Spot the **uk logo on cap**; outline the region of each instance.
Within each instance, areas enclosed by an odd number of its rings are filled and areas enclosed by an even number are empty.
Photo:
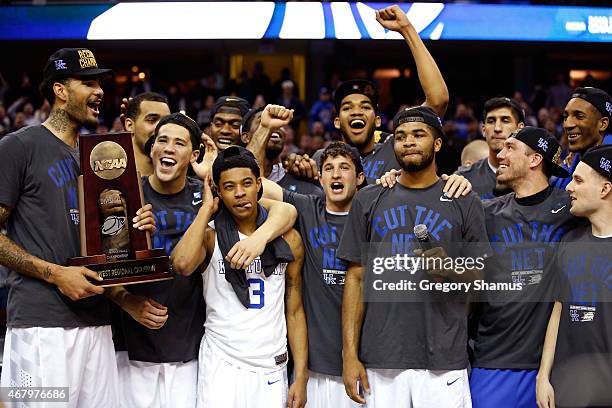
[[[67,68],[67,66],[63,59],[62,61],[62,59],[54,61],[56,70],[66,70]]]
[[[612,104],[610,102],[606,102],[605,107],[606,110],[611,117],[612,115]]]
[[[603,157],[600,160],[600,168],[602,169],[608,173],[610,173],[612,165],[610,161],[610,160],[607,159]]]
[[[539,138],[538,143],[538,147],[542,149],[545,152],[547,152],[548,146],[548,142],[545,140],[541,138]]]

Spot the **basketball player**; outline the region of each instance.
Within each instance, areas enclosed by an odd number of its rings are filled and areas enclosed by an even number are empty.
[[[323,151],[320,181],[325,193],[324,199],[317,195],[306,195],[290,191],[264,178],[264,197],[289,203],[295,206],[298,211],[298,220],[296,227],[303,238],[305,251],[303,272],[304,306],[308,327],[309,369],[308,392],[308,407],[315,408],[334,407],[338,408],[359,406],[346,396],[342,379],[342,359],[341,304],[347,265],[345,261],[336,258],[336,250],[344,229],[353,198],[358,188],[365,180],[358,151],[349,145],[341,142],[333,142]]]
[[[513,291],[491,291],[483,294],[482,302],[474,304],[476,327],[470,383],[473,404],[475,408],[498,406],[512,408],[536,407],[535,389],[536,377],[548,319],[552,308],[551,288],[555,274],[552,259],[558,243],[565,233],[574,227],[574,217],[569,213],[570,201],[568,193],[548,185],[551,175],[564,177],[568,174],[560,165],[561,147],[554,136],[541,128],[523,127],[503,142],[503,148],[497,155],[498,164],[497,177],[500,183],[511,188],[514,192],[485,202],[486,231],[496,253],[488,260],[485,275],[486,282],[521,284],[521,288]]]
[[[609,389],[612,382],[612,296],[612,223],[612,146],[602,145],[588,150],[575,168],[571,181],[566,187],[571,199],[570,213],[578,217],[585,217],[589,222],[563,236],[557,252],[556,268],[560,281],[560,295],[555,305],[548,324],[542,357],[537,379],[537,399],[539,408],[568,407],[612,407],[612,394]]]
[[[439,301],[437,294],[419,293],[416,301],[394,301],[393,293],[391,299],[373,297],[364,303],[364,292],[372,294],[372,277],[381,276],[395,283],[410,279],[427,282],[430,273],[452,282],[471,282],[481,275],[474,267],[463,271],[452,268],[415,270],[412,276],[402,269],[377,276],[363,264],[366,257],[391,257],[409,253],[418,248],[413,231],[416,224],[426,224],[436,247],[422,253],[429,258],[455,256],[485,257],[490,251],[486,238],[482,205],[475,193],[455,200],[443,193],[443,182],[436,176],[435,155],[441,148],[445,138],[439,117],[429,107],[417,107],[404,109],[394,118],[394,141],[395,153],[402,170],[397,186],[390,189],[377,185],[361,189],[354,198],[338,250],[338,257],[349,262],[342,306],[343,354],[343,377],[346,391],[350,398],[369,407],[460,407],[471,406],[467,374],[467,317],[465,300],[459,293],[455,301]],[[467,248],[456,243],[479,243]]]
[[[489,147],[488,157],[475,162],[470,166],[458,168],[457,173],[467,178],[472,185],[475,192],[480,196],[481,200],[490,199],[511,192],[502,186],[496,191],[496,172],[499,166],[498,153],[502,150],[505,140],[516,130],[524,127],[524,112],[520,105],[512,99],[505,97],[496,97],[486,101],[484,105],[482,132]]]
[[[218,150],[221,151],[230,146],[239,144],[240,140],[240,130],[243,116],[246,115],[249,109],[249,105],[247,101],[237,96],[221,96],[215,103],[211,112],[211,123],[210,136],[216,144]]]
[[[195,407],[197,391],[197,357],[199,346],[204,330],[204,307],[201,275],[194,274],[188,277],[175,275],[173,280],[120,287],[109,288],[108,294],[124,311],[118,325],[114,327],[121,394],[121,406],[133,408],[142,407]],[[144,201],[152,204],[158,228],[153,237],[153,248],[165,248],[168,255],[194,219],[201,205],[202,182],[198,179],[187,177],[189,165],[198,166],[195,162],[199,153],[201,130],[192,119],[180,113],[163,116],[154,130],[150,154],[153,170],[152,174],[143,178]],[[123,338],[124,347],[118,343],[117,337]]]
[[[63,48],[51,55],[44,69],[41,91],[52,107],[49,118],[41,125],[28,127],[4,137],[0,142],[0,224],[6,226],[7,234],[0,234],[0,263],[11,271],[9,278],[8,318],[1,381],[2,387],[68,387],[67,402],[62,406],[79,407],[118,406],[117,372],[107,300],[100,295],[105,291],[88,280],[102,281],[98,274],[84,267],[65,267],[69,258],[80,256],[77,178],[80,172],[77,144],[80,130],[84,125],[97,126],[99,109],[104,93],[101,86],[102,78],[112,71],[99,68],[92,52],[84,48]],[[150,205],[131,215],[134,228],[151,231],[155,229]]]
[[[358,79],[344,82],[334,92],[334,102],[337,116],[334,120],[334,125],[341,133],[345,142],[350,144],[358,149],[361,155],[365,174],[368,184],[372,184],[388,171],[400,168],[393,152],[393,137],[386,137],[383,143],[377,144],[375,132],[381,123],[381,118],[376,114],[379,94],[374,84],[367,80]],[[425,46],[414,27],[400,7],[396,5],[377,11],[376,18],[383,28],[400,33],[405,40],[415,60],[419,79],[425,95],[423,106],[430,106],[438,116],[442,117],[446,111],[449,98],[447,87],[435,61]],[[315,161],[319,162],[321,150],[314,154]],[[293,162],[290,162],[288,168],[293,168]],[[296,158],[297,163],[302,162],[301,158]]]
[[[563,116],[563,127],[568,139],[570,153],[566,159],[565,165],[570,174],[580,161],[580,157],[589,148],[603,144],[607,145],[612,144],[612,137],[610,133],[610,121],[612,117],[612,98],[606,91],[593,87],[583,87],[575,89],[565,108]],[[564,188],[571,181],[571,177],[555,179],[553,184],[559,188]]]
[[[300,236],[295,230],[288,230],[294,221],[285,222],[285,238],[276,238],[279,234],[264,227],[256,229],[265,219],[264,209],[258,206],[257,201],[261,191],[260,169],[252,153],[240,146],[232,146],[219,153],[211,172],[220,197],[214,198],[209,185],[205,179],[202,208],[171,256],[176,273],[190,275],[203,263],[204,296],[206,303],[206,333],[200,345],[198,384],[198,407],[303,407],[306,402],[307,366],[308,353],[306,324],[302,302],[301,268],[303,263],[303,248]],[[260,245],[257,257],[244,270],[230,264],[227,259],[235,242],[249,238]],[[295,365],[295,381],[287,391],[287,334]],[[207,226],[219,203],[221,208],[214,222]]]
[[[126,99],[125,120],[124,124],[126,131],[133,133],[132,134],[134,152],[136,163],[136,167],[142,176],[153,174],[153,166],[150,158],[146,151],[146,142],[151,138],[160,119],[170,113],[167,99],[162,95],[152,92],[146,92],[137,95],[133,98],[130,97],[129,104]]]

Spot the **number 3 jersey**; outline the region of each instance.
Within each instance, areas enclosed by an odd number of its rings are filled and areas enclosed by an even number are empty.
[[[215,248],[209,263],[203,274],[203,292],[206,303],[205,340],[220,357],[231,363],[256,370],[268,370],[283,367],[287,361],[287,336],[284,299],[286,263],[278,264],[271,275],[266,278],[258,256],[246,269],[250,300],[249,307],[245,308],[236,295],[230,283],[226,280],[223,258],[217,240],[215,240]],[[240,241],[247,237],[240,233]],[[214,228],[214,222],[209,225]]]

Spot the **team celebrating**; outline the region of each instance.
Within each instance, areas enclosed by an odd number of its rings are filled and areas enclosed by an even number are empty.
[[[295,155],[283,163],[280,156],[294,111],[278,104],[251,110],[247,101],[234,95],[218,98],[211,112],[211,134],[204,134],[196,122],[181,112],[171,113],[166,97],[151,91],[140,94],[124,103],[124,127],[132,136],[136,166],[140,174],[145,205],[125,220],[129,227],[150,232],[154,248],[163,248],[170,258],[173,280],[101,288],[102,277],[85,267],[66,266],[69,258],[80,256],[78,177],[80,173],[78,142],[81,127],[97,123],[105,79],[114,72],[99,68],[91,50],[65,47],[49,57],[40,90],[53,108],[44,124],[25,128],[0,139],[0,264],[10,270],[6,336],[0,386],[5,387],[68,387],[67,402],[20,403],[14,406],[111,407],[316,408],[443,408],[612,407],[612,204],[612,97],[599,88],[577,88],[564,108],[563,125],[569,141],[569,153],[563,164],[561,143],[545,129],[525,125],[524,109],[510,97],[494,97],[484,104],[482,130],[488,150],[452,175],[437,174],[436,157],[447,141],[442,122],[450,97],[441,71],[404,12],[396,5],[375,12],[381,27],[401,34],[411,52],[425,97],[423,105],[401,109],[393,119],[393,134],[375,135],[382,119],[377,115],[378,91],[370,80],[346,80],[334,91],[335,126],[343,136],[311,157]],[[456,293],[380,291],[371,289],[383,275],[388,289],[420,281],[469,284],[478,281],[518,285],[519,290]],[[484,267],[457,268],[435,263],[412,269],[394,267],[380,275],[372,270],[372,259],[407,256],[430,260],[484,259]]]

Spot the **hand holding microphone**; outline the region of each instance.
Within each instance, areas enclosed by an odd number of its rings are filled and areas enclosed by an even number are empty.
[[[444,260],[449,257],[441,246],[434,247],[429,233],[428,228],[425,224],[419,224],[414,227],[413,232],[419,243],[421,248],[414,250],[415,255],[424,257],[430,259],[425,261],[425,270],[431,275],[433,275],[435,280],[440,281],[444,278],[448,277],[455,271],[444,269]],[[434,261],[434,259],[440,259],[440,261]],[[436,267],[440,265],[440,269]]]

